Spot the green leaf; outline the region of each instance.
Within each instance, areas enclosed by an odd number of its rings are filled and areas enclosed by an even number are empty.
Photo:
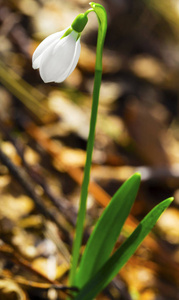
[[[84,286],[88,280],[94,276],[101,267],[108,259],[115,245],[117,239],[123,226],[125,221],[129,214],[132,206],[136,197],[140,182],[140,174],[136,173],[123,184],[115,194],[99,219],[88,241],[83,255],[81,261],[75,282],[75,285],[80,288]]]
[[[150,211],[147,215],[140,223],[134,231],[129,237],[121,246],[108,260],[91,280],[89,280],[85,286],[81,290],[75,298],[75,300],[91,300],[108,285],[113,278],[119,271],[134,253],[143,240],[151,230],[162,213],[171,203],[173,200],[173,198],[168,198],[159,204]]]

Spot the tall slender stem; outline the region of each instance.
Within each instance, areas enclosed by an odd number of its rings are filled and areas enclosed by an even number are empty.
[[[77,220],[76,233],[72,251],[72,259],[70,271],[69,282],[72,286],[75,282],[75,277],[79,259],[80,253],[80,249],[82,242],[84,224],[86,212],[86,205],[88,192],[88,188],[90,179],[90,173],[94,143],[98,108],[100,88],[101,84],[102,74],[102,53],[103,47],[107,26],[107,18],[105,9],[101,5],[91,2],[90,4],[94,10],[90,10],[86,12],[88,13],[91,11],[95,12],[98,18],[99,27],[98,34],[96,56],[95,75],[94,80],[93,97],[91,113],[90,126],[87,147],[86,161],[84,171],[84,175],[81,192],[80,203]]]
[[[84,170],[84,176],[82,186],[80,201],[80,206],[79,208],[77,222],[75,239],[73,247],[72,256],[72,263],[70,275],[70,284],[73,284],[76,271],[79,257],[80,253],[80,249],[82,240],[83,230],[86,212],[86,205],[88,192],[88,188],[90,177],[90,170],[91,166],[93,149],[94,143],[95,131],[97,116],[98,106],[99,100],[100,82],[101,84],[102,71],[95,71],[94,88],[93,95],[92,110],[91,115],[90,128],[88,140],[87,145],[87,151],[86,162]]]

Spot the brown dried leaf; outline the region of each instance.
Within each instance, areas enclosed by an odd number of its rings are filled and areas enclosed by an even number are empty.
[[[82,43],[82,47],[80,56],[79,60],[79,64],[80,68],[89,72],[94,72],[95,68],[96,55],[96,51],[95,47],[89,47]],[[117,53],[112,51],[111,51],[107,50],[109,51],[104,51],[103,60],[103,73],[114,73],[120,70],[121,68],[122,63],[121,59]]]
[[[7,279],[1,279],[0,282],[0,299],[3,300],[26,300],[28,299],[26,294],[13,280]]]
[[[126,108],[125,115],[125,119],[126,125],[130,135],[135,143],[135,147],[141,158],[143,158],[145,162],[151,165],[158,166],[168,166],[170,163],[168,154],[165,148],[165,144],[167,140],[167,132],[163,124],[156,118],[155,118],[146,105],[136,99],[131,99]]]
[[[31,212],[34,207],[33,201],[27,196],[25,195],[21,195],[17,197],[16,197],[11,194],[3,194],[5,195],[1,195],[0,202],[1,203],[0,208],[0,214],[5,217],[9,218],[14,221],[18,221],[20,217],[21,217]],[[2,204],[3,202],[3,206]]]
[[[169,241],[170,243],[177,244],[179,243],[179,211],[175,208],[168,208],[162,215],[158,221],[157,224],[157,226],[163,236],[164,234],[165,239]]]
[[[137,56],[130,64],[130,69],[138,76],[142,78],[144,78],[154,83],[158,83],[157,84],[161,83],[167,79],[168,74],[168,70],[156,59],[150,56]]]

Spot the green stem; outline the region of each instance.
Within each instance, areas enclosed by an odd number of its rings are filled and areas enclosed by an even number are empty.
[[[84,170],[84,178],[83,180],[80,201],[80,205],[78,214],[75,239],[72,252],[72,264],[70,272],[70,285],[74,284],[74,280],[80,253],[80,249],[82,240],[83,230],[86,212],[86,206],[90,176],[90,170],[91,166],[93,149],[94,143],[95,131],[97,116],[99,97],[100,86],[102,74],[102,71],[100,71],[96,70],[95,73],[93,99],[91,117],[89,134],[87,146],[87,151],[86,162]]]
[[[79,259],[80,253],[80,249],[82,242],[84,224],[86,212],[86,205],[88,192],[88,188],[90,179],[90,173],[94,143],[95,135],[95,129],[96,125],[98,108],[100,88],[101,84],[102,74],[102,53],[103,47],[107,26],[106,12],[104,8],[100,5],[93,2],[90,3],[93,9],[88,11],[93,11],[97,14],[99,24],[97,44],[96,57],[95,75],[94,80],[93,97],[91,115],[89,134],[88,138],[87,147],[86,161],[84,171],[84,175],[81,192],[80,203],[77,220],[76,233],[72,251],[72,259],[70,271],[69,282],[72,286],[75,282],[75,277]]]

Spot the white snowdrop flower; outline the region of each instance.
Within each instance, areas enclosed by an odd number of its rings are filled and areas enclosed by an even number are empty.
[[[50,82],[58,82],[58,83],[63,81],[72,73],[76,66],[78,62],[80,54],[81,47],[80,42],[80,37],[78,38],[79,34],[73,30],[71,32],[68,36],[61,38],[64,34],[66,30],[55,33],[49,36],[44,40],[40,44],[35,51],[32,58],[33,66],[34,70],[39,68],[41,78],[45,83]]]
[[[79,14],[72,24],[71,27],[59,32],[52,34],[43,40],[36,49],[33,55],[32,60],[32,65],[34,69],[39,69],[40,75],[42,79],[45,83],[51,82],[55,82],[59,83],[63,81],[72,73],[76,66],[78,62],[80,54],[81,47],[80,42],[81,33],[85,26],[88,20],[86,14]]]

